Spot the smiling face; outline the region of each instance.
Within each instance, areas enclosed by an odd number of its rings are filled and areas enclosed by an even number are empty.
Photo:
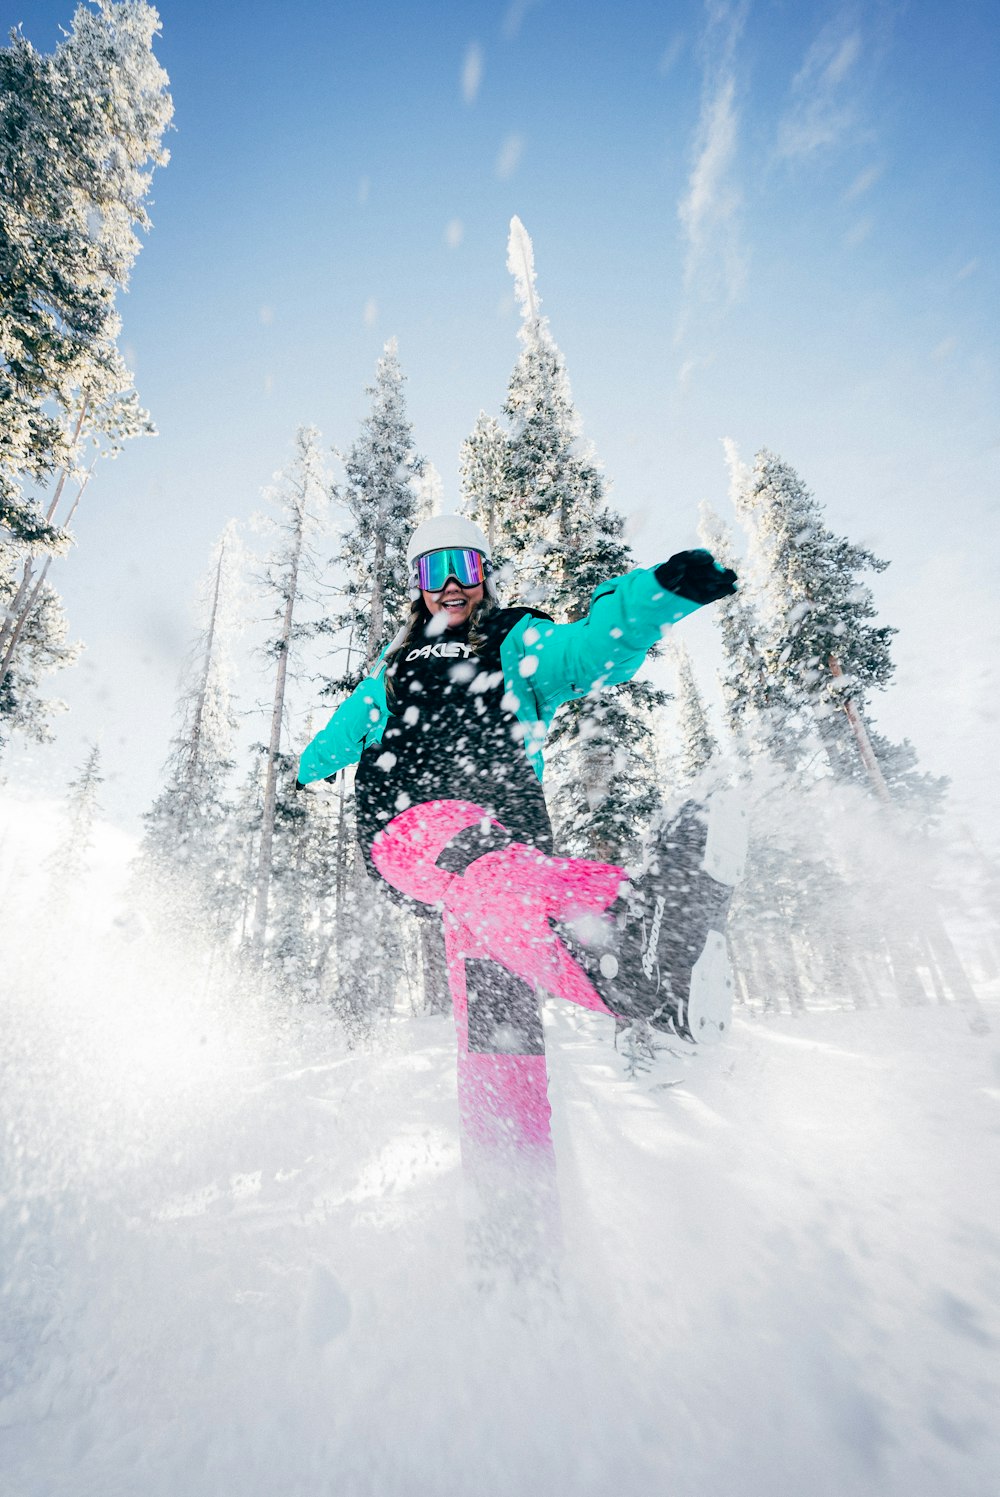
[[[447,617],[446,629],[456,627],[468,621],[476,607],[482,602],[484,594],[484,585],[480,583],[473,586],[464,586],[454,577],[450,577],[442,590],[435,592],[422,590],[422,597],[425,605],[432,616],[443,612]]]

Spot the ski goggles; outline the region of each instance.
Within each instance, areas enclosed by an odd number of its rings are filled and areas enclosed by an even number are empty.
[[[485,581],[484,559],[480,551],[464,548],[444,548],[427,553],[417,558],[415,566],[418,585],[424,591],[437,592],[442,590],[452,576],[464,587],[473,587]]]

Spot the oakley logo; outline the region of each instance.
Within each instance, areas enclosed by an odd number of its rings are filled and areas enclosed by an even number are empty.
[[[420,659],[436,658],[438,659],[473,658],[473,652],[468,644],[460,641],[448,641],[424,646],[410,651],[405,658],[407,663]]]
[[[647,946],[642,958],[642,969],[647,979],[652,980],[656,963],[656,954],[659,940],[661,924],[665,906],[665,898],[659,895],[655,902]]]

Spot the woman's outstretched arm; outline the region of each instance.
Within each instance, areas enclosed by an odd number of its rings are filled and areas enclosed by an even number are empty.
[[[376,677],[365,677],[346,700],[336,709],[326,725],[311,741],[300,758],[297,778],[300,786],[328,777],[358,760],[370,734],[376,742],[386,716],[386,704],[384,680],[381,673]]]
[[[706,550],[679,553],[655,568],[636,569],[595,589],[586,617],[567,625],[532,619],[517,631],[518,677],[534,697],[542,719],[547,719],[559,704],[601,686],[617,684],[632,678],[666,630],[702,605],[736,592],[736,573],[719,566]],[[515,695],[520,687],[511,682]]]

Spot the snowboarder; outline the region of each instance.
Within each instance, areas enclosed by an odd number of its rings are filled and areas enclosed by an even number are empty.
[[[654,568],[634,570],[595,589],[586,617],[564,625],[529,607],[500,607],[489,543],[477,524],[452,514],[434,516],[418,526],[409,543],[410,615],[375,666],[302,753],[298,785],[325,779],[354,762],[359,840],[369,869],[404,898],[444,914],[446,932],[462,930],[468,1005],[460,1026],[470,1051],[523,1056],[543,1054],[536,996],[539,990],[694,1041],[717,1037],[728,1012],[728,971],[721,928],[739,865],[703,810],[690,804],[658,835],[647,874],[633,882],[624,867],[556,856],[541,787],[544,732],[560,704],[633,677],[664,630],[699,607],[736,592],[736,575],[703,550],[682,551]]]

